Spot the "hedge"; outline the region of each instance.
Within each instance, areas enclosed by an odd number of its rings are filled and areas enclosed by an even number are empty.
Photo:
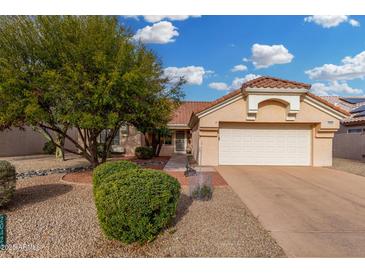
[[[175,178],[161,171],[144,169],[130,169],[112,175],[105,179],[94,192],[98,218],[102,229],[106,236],[111,239],[116,239],[126,243],[151,241],[158,235],[161,230],[167,226],[175,215],[180,194],[180,184]]]
[[[153,149],[150,147],[137,147],[135,150],[135,154],[138,159],[150,159],[154,156]]]
[[[132,162],[124,160],[120,160],[122,161],[118,161],[106,162],[96,167],[93,171],[93,182],[94,188],[98,187],[102,182],[106,180],[109,176],[119,172],[124,171],[131,169],[138,169],[139,167],[138,165]]]

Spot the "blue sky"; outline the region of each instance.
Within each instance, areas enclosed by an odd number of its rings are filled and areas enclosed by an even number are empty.
[[[182,76],[188,79],[188,83],[184,88],[187,100],[212,100],[224,95],[247,80],[262,75],[268,75],[293,80],[311,83],[316,94],[325,95],[359,96],[364,95],[365,88],[365,19],[361,16],[203,16],[199,17],[179,16],[136,16],[134,17],[120,17],[121,22],[130,27],[135,34],[135,39],[140,40],[157,53],[166,69],[166,75],[172,78]]]

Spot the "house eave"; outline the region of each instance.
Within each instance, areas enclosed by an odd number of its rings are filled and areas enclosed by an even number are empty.
[[[187,124],[167,124],[167,127],[170,129],[190,129],[189,125]]]

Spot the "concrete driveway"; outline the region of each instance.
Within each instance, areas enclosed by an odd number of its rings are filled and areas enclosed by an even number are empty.
[[[273,236],[289,257],[365,257],[365,177],[355,175],[341,171],[326,168],[304,167],[279,167],[257,166],[219,166],[217,170],[264,226]]]

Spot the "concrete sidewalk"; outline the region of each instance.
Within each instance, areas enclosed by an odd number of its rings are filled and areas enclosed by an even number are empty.
[[[220,166],[216,169],[239,196],[252,212],[277,241],[289,257],[365,257],[365,178],[345,172],[326,168],[304,167],[242,166]]]
[[[173,154],[170,159],[167,163],[164,168],[164,171],[185,171],[186,169],[187,159],[187,155],[185,154]]]

